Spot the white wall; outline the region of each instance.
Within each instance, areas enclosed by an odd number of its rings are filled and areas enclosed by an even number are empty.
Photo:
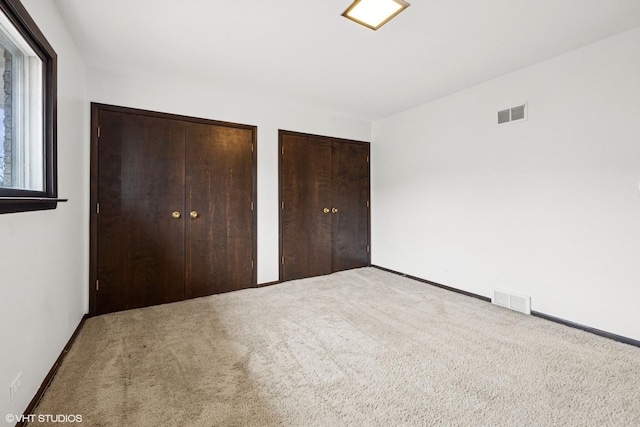
[[[374,123],[372,134],[372,256],[375,264],[489,297],[494,286],[532,295],[531,309],[635,339],[640,339],[640,119],[640,28]],[[529,102],[529,121],[496,126],[498,109]]]
[[[157,76],[140,77],[120,75],[101,70],[89,69],[89,101],[115,105],[258,126],[258,261],[258,283],[266,283],[278,280],[279,273],[278,256],[279,239],[278,228],[278,129],[369,141],[371,127],[369,122],[336,116],[330,113],[287,104],[267,99],[229,93],[205,82],[184,82],[178,76],[173,79]]]
[[[86,96],[86,67],[51,1],[23,0],[25,6],[58,54],[58,160],[59,196],[70,199],[68,203],[61,203],[56,210],[0,215],[0,421],[5,424],[5,414],[22,414],[88,308],[88,244],[89,146],[88,142],[89,112]],[[20,371],[23,375],[22,387],[14,402],[9,401],[9,385]]]

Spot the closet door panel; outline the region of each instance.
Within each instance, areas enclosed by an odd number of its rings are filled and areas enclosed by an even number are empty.
[[[187,207],[186,218],[187,235],[186,240],[186,297],[191,298],[253,287],[252,259],[253,255],[253,212],[252,208],[253,186],[253,132],[249,130],[215,125],[190,123],[186,129],[186,203]]]
[[[309,175],[308,188],[308,202],[307,206],[308,224],[309,270],[310,276],[329,274],[331,270],[331,218],[330,213],[324,212],[331,207],[331,145],[326,139],[310,137],[308,143],[308,153],[307,166]]]
[[[325,213],[324,209],[330,209],[331,185],[331,146],[329,141],[324,138],[281,133],[281,143],[282,155],[280,175],[281,189],[281,200],[284,204],[281,214],[281,252],[284,262],[281,266],[281,280],[290,280],[327,274],[331,272],[331,213]]]
[[[337,271],[368,266],[370,261],[368,249],[369,241],[369,209],[368,205],[369,197],[369,144],[340,141],[332,141],[332,207],[338,210],[332,216],[332,270]]]
[[[99,118],[101,131],[98,147],[98,197],[100,212],[97,217],[97,276],[99,283],[97,314],[177,301],[184,299],[184,221],[172,217],[173,211],[184,215],[184,126],[180,122],[141,115],[101,110]]]

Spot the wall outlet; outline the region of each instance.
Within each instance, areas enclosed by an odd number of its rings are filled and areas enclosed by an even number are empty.
[[[22,385],[21,380],[22,382],[22,373],[20,372],[15,379],[11,384],[9,388],[10,388],[10,401],[13,401],[20,389]]]

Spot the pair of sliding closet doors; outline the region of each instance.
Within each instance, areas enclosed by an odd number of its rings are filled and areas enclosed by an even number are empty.
[[[280,141],[280,280],[284,281],[327,274],[337,271],[361,267],[370,265],[370,198],[369,163],[370,147],[368,143],[284,131],[280,131],[279,137]]]
[[[92,203],[96,205],[92,219],[92,269],[95,275],[95,287],[92,291],[92,313],[99,314],[171,302],[256,286],[254,263],[256,248],[255,183],[256,171],[255,149],[256,127],[225,123],[97,104],[92,104],[92,126],[95,130],[92,153]]]

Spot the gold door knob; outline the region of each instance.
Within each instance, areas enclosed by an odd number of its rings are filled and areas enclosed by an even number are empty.
[[[333,209],[331,210],[333,214],[334,212],[334,214],[338,212],[338,209],[336,208],[331,208]]]
[[[190,217],[194,219],[198,217],[198,215],[197,211],[191,211],[190,213]]]
[[[328,208],[324,208],[323,211],[325,214],[329,213],[330,211],[330,209]]]
[[[179,219],[181,216],[180,212],[176,211],[175,210],[172,214],[172,218],[177,219]]]

